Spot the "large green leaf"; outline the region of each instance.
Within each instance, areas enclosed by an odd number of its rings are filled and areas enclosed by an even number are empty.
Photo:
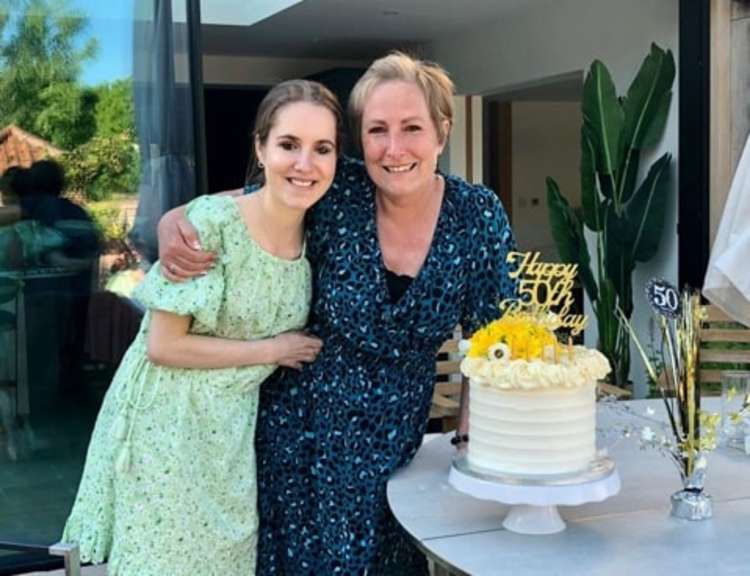
[[[547,198],[551,231],[557,247],[560,257],[564,262],[578,264],[579,268],[579,277],[590,299],[594,302],[598,299],[598,292],[595,280],[590,267],[590,257],[583,232],[583,222],[581,216],[572,209],[567,200],[561,193],[557,184],[553,179],[548,177],[546,181],[547,185]]]
[[[656,144],[661,137],[667,120],[671,98],[671,91],[675,74],[675,63],[671,51],[664,51],[653,43],[650,54],[645,58],[622,103],[624,115],[624,120],[621,141],[621,153],[622,163],[619,167],[619,186],[616,193],[618,205],[626,203],[634,192],[639,160],[640,150]]]
[[[657,145],[663,133],[667,121],[673,93],[670,91],[662,95],[657,112],[649,128],[644,137],[642,144],[642,148],[647,148]]]
[[[575,210],[576,218],[575,222],[577,223],[576,233],[578,242],[578,277],[593,304],[598,300],[598,290],[596,280],[591,268],[591,260],[582,225],[583,216]]]
[[[597,319],[599,341],[598,347],[607,358],[613,363],[616,353],[618,322],[615,312],[618,303],[616,294],[613,283],[610,279],[605,277],[600,282],[600,298],[595,308]]]
[[[662,232],[669,190],[671,155],[665,152],[653,165],[649,171],[647,176],[625,207],[625,216],[627,224],[627,236],[630,242],[630,257],[636,261],[645,262],[651,259],[657,252]]]
[[[578,244],[575,232],[576,225],[571,216],[572,212],[566,198],[561,194],[559,187],[554,179],[546,177],[547,189],[547,199],[551,231],[557,247],[560,258],[565,262],[578,263]]]
[[[631,197],[635,189],[640,163],[640,151],[631,148],[628,152],[621,168],[619,184],[619,188],[616,195],[618,206],[622,209],[623,204]]]
[[[602,196],[609,200],[615,200],[616,185],[617,183],[614,174],[605,174],[597,171],[597,179]]]
[[[629,315],[632,309],[631,278],[635,263],[630,252],[630,244],[627,232],[627,223],[624,215],[619,214],[609,205],[606,214],[604,232],[604,265],[607,277],[611,279],[622,308]]]
[[[639,149],[655,143],[654,139],[658,140],[664,127],[669,106],[668,102],[675,74],[675,62],[671,51],[665,51],[653,43],[650,53],[644,60],[636,76],[630,86],[626,97],[623,101],[624,121],[622,132],[623,147]]]
[[[614,178],[619,165],[620,141],[624,118],[623,111],[617,97],[610,73],[602,62],[595,60],[591,66],[584,83],[582,109],[584,121],[590,128],[596,150],[596,161],[597,171]]]
[[[584,124],[581,129],[581,158],[580,165],[581,193],[584,223],[592,231],[597,232],[602,229],[603,217],[601,203],[599,197],[595,167],[595,153],[592,138],[589,134],[589,130]]]

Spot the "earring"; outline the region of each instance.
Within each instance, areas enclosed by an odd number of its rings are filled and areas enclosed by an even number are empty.
[[[262,161],[258,161],[257,164],[258,168],[263,169],[265,168],[265,166]]]

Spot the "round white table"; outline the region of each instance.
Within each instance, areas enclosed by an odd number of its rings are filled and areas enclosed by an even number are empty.
[[[388,484],[388,500],[395,517],[429,558],[451,574],[532,576],[575,575],[609,576],[722,575],[750,575],[750,457],[739,452],[721,448],[709,455],[706,490],[714,499],[714,518],[696,523],[670,517],[670,495],[681,487],[678,471],[666,458],[652,451],[641,451],[635,438],[622,441],[610,451],[610,457],[616,462],[622,481],[621,493],[603,502],[560,508],[569,527],[559,534],[538,536],[516,534],[503,529],[501,523],[509,507],[500,503],[476,499],[458,492],[448,484],[448,474],[455,451],[449,441],[449,434],[426,442],[409,465],[395,474]],[[642,400],[628,403],[639,413],[653,407],[657,416],[665,414],[661,400]],[[628,419],[605,412],[599,416],[599,427],[607,427],[613,417],[622,422]],[[718,410],[718,398],[704,401],[704,408]]]

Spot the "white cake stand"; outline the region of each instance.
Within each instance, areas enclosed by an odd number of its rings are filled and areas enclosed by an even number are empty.
[[[563,531],[566,526],[557,509],[558,505],[573,506],[602,501],[618,493],[620,489],[620,478],[613,461],[608,458],[599,458],[591,463],[587,469],[573,475],[550,477],[532,477],[500,476],[469,465],[466,456],[462,455],[454,460],[449,476],[449,483],[458,490],[477,498],[501,502],[512,506],[501,525],[509,531],[524,534],[551,534]]]

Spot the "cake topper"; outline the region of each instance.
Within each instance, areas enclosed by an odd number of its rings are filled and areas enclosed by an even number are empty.
[[[673,319],[678,317],[681,312],[680,294],[674,286],[662,279],[651,279],[646,286],[646,296],[653,310],[659,314]]]
[[[500,306],[504,313],[516,311],[526,308],[531,308],[550,316],[551,329],[568,328],[571,335],[577,335],[584,329],[587,322],[586,315],[569,313],[574,302],[573,289],[578,269],[578,264],[544,262],[540,260],[540,252],[510,252],[507,257],[507,263],[516,265],[515,270],[509,273],[510,278],[519,278],[519,298],[502,301]]]

